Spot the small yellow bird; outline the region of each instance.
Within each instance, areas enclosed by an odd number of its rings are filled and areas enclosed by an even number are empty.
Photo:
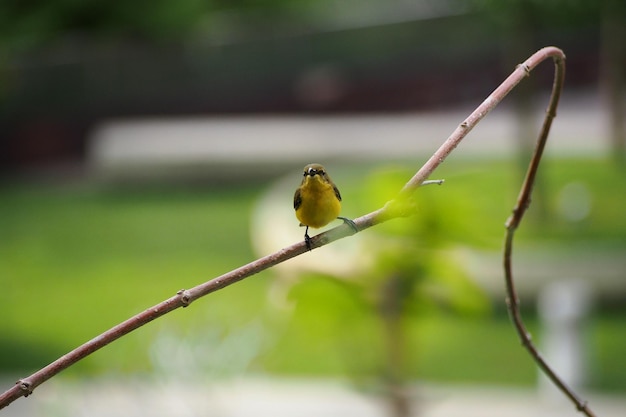
[[[300,222],[300,226],[307,226],[304,237],[307,248],[311,251],[311,244],[308,232],[309,227],[316,228],[320,228],[326,225],[335,219],[341,219],[346,223],[357,233],[358,229],[352,220],[338,216],[341,210],[341,196],[337,187],[333,182],[322,165],[318,164],[310,164],[304,167],[304,177],[300,186],[295,192],[294,197],[294,206],[296,217]]]

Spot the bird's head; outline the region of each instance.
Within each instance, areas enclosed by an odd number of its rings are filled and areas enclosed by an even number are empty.
[[[323,166],[319,164],[310,164],[304,167],[304,177],[309,176],[314,177],[312,176],[318,175],[322,176],[325,175],[325,170]]]
[[[304,178],[303,183],[311,180],[315,180],[323,182],[328,182],[329,180],[325,169],[322,165],[318,164],[310,164],[304,167]]]

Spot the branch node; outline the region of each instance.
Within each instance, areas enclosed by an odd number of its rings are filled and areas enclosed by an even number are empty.
[[[516,69],[522,68],[526,74],[524,75],[528,77],[530,75],[530,71],[531,71],[528,65],[524,63],[517,65]]]
[[[33,392],[32,385],[30,382],[24,379],[21,379],[16,382],[17,385],[19,385],[20,390],[24,392],[24,397],[28,397]]]
[[[525,332],[524,334],[524,338],[522,338],[522,343],[520,343],[524,346],[530,346],[534,347],[532,343],[533,338],[531,333],[529,332]]]
[[[191,299],[190,295],[188,291],[184,289],[182,289],[177,292],[177,294],[180,295],[180,301],[184,309],[186,307],[191,303]]]
[[[508,230],[513,230],[517,228],[517,213],[516,215],[517,210],[513,210],[512,214],[509,217],[505,222],[505,228]]]
[[[463,121],[460,125],[461,128],[466,129],[468,128],[469,124],[467,121]]]

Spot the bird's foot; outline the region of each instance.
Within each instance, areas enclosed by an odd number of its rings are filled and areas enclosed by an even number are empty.
[[[312,250],[312,246],[311,239],[308,234],[309,233],[305,233],[304,238],[306,246],[309,252],[310,251]]]
[[[359,232],[359,230],[354,221],[350,219],[343,217],[338,217],[338,219],[340,219],[352,229],[353,229],[355,233]]]

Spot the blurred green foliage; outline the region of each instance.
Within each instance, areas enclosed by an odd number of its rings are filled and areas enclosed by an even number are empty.
[[[452,244],[441,237],[445,224],[437,208],[435,193],[422,193],[417,214],[400,221],[387,222],[369,231],[360,260],[351,273],[343,275],[315,275],[304,277],[296,286],[307,285],[306,281],[325,282],[329,291],[340,291],[334,296],[346,297],[336,303],[326,301],[330,295],[317,294],[317,298],[323,301],[327,321],[331,326],[327,339],[338,355],[335,359],[343,371],[358,386],[365,390],[383,393],[389,401],[403,408],[410,407],[402,392],[406,391],[405,387],[419,372],[422,357],[420,349],[420,324],[436,320],[442,312],[452,312],[460,316],[489,312],[489,300],[468,277],[462,265],[454,259],[453,253],[448,249]],[[359,193],[364,204],[379,208],[392,198],[401,189],[409,176],[406,170],[382,168],[365,173],[356,187],[349,187]],[[312,326],[317,316],[313,312],[308,315]],[[323,291],[325,287],[317,288],[312,291]],[[418,207],[417,203],[410,203],[410,207]]]
[[[0,20],[1,34],[0,39],[18,46],[36,46],[70,35],[90,36],[94,38],[161,39],[173,40],[188,34],[201,23],[204,15],[212,8],[213,1],[185,0],[174,2],[161,0],[153,1],[122,2],[58,0],[22,2],[10,0],[0,3]]]
[[[26,2],[8,0],[0,3],[0,41],[23,47],[36,46],[68,36],[90,37],[96,39],[139,39],[170,42],[203,33],[210,33],[211,25],[223,25],[223,22],[211,20],[216,14],[223,13],[233,30],[246,30],[245,25],[254,25],[259,19],[285,23],[294,20],[304,24],[310,23],[311,16],[330,20],[338,14],[347,14],[357,5],[333,0],[301,0],[296,2],[281,0],[265,0],[261,1],[241,0],[221,1],[181,0],[174,2],[168,0],[124,2],[58,0],[48,1],[39,0]],[[479,12],[486,16],[488,22],[508,23],[520,13],[528,14],[536,25],[546,27],[592,25],[598,23],[603,6],[624,12],[623,3],[618,0],[606,0],[597,2],[581,1],[561,1],[511,0],[505,1],[475,0],[470,2],[450,2],[439,7],[453,14],[460,12]],[[382,1],[359,5],[370,12],[390,6]],[[400,5],[395,7],[400,11],[413,9]]]
[[[1,334],[10,337],[2,351],[11,351],[10,346],[39,346],[50,360],[71,347],[80,343],[157,301],[172,295],[178,289],[192,286],[250,260],[252,256],[248,242],[248,212],[253,193],[249,190],[228,191],[216,188],[202,193],[190,191],[109,191],[41,188],[43,187],[4,187],[0,197],[0,226],[3,236],[0,246],[0,274],[3,290],[0,294],[0,304],[3,318]],[[30,358],[3,356],[3,368],[30,364]],[[147,361],[136,354],[127,366],[133,368],[145,366]]]
[[[300,1],[296,3],[282,0],[265,0],[261,1],[241,0],[224,1],[220,0],[181,0],[174,2],[166,0],[124,2],[57,0],[48,1],[38,0],[26,2],[8,0],[0,3],[0,44],[5,43],[17,49],[35,47],[69,37],[89,38],[97,40],[139,40],[169,43],[196,36],[208,30],[216,23],[211,18],[221,12],[232,17],[230,24],[236,29],[240,28],[242,15],[247,16],[244,21],[256,16],[265,19],[269,17],[276,19],[287,18],[295,12],[306,13],[307,6],[316,2],[312,0]]]
[[[200,351],[210,351],[209,340],[217,340],[235,330],[247,328],[247,340],[256,337],[253,323],[262,323],[264,340],[254,342],[257,356],[249,365],[254,371],[294,375],[349,375],[366,378],[381,372],[381,351],[385,350],[379,294],[387,276],[400,274],[406,277],[397,283],[406,297],[401,303],[407,314],[403,321],[409,376],[436,380],[492,383],[531,384],[536,369],[519,344],[501,305],[490,315],[484,296],[463,278],[463,262],[451,263],[445,250],[457,244],[499,251],[506,217],[514,204],[521,176],[509,161],[450,161],[437,171],[437,177],[446,179],[445,185],[423,187],[416,195],[417,217],[395,220],[363,233],[379,235],[392,246],[378,249],[380,257],[369,275],[356,282],[328,276],[300,280],[288,293],[295,306],[289,314],[269,305],[267,296],[273,276],[271,270],[211,295],[148,326],[111,345],[66,372],[136,372],[152,370],[155,365],[148,352],[165,330],[182,339],[198,334],[214,334],[213,338],[201,339]],[[250,211],[260,191],[256,188],[199,188],[125,189],[53,187],[4,184],[0,190],[0,317],[0,371],[34,370],[119,322],[175,293],[178,289],[190,287],[253,260],[249,232]],[[622,170],[603,159],[583,160],[549,160],[540,168],[541,196],[546,198],[547,214],[531,209],[520,230],[520,242],[585,242],[588,252],[606,247],[626,251],[626,218],[623,214],[626,179]],[[355,217],[381,206],[413,172],[405,167],[377,167],[362,164],[341,169],[334,176],[344,195],[346,215]],[[619,309],[611,316],[599,315],[591,319],[592,373],[594,386],[609,389],[626,388],[626,375],[620,371],[626,334],[618,331],[626,313]],[[568,219],[561,214],[563,187],[573,182],[584,184],[588,192],[588,214],[580,219]],[[531,313],[530,329],[537,328]]]

